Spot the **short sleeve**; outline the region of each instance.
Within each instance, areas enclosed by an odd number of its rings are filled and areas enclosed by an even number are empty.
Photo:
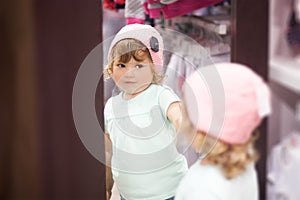
[[[164,86],[162,91],[160,92],[159,97],[159,105],[161,108],[163,112],[164,116],[167,116],[167,111],[170,105],[171,104],[175,102],[179,102],[180,100],[180,98],[174,93],[172,89],[166,86]]]

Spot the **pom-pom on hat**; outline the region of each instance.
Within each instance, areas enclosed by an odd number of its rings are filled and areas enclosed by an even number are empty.
[[[131,24],[124,26],[116,35],[112,41],[111,45],[110,46],[108,56],[109,56],[113,47],[120,41],[126,39],[134,39],[138,40],[144,44],[148,49],[150,53],[153,62],[155,66],[155,70],[157,73],[161,73],[163,65],[163,42],[162,38],[160,34],[156,29],[149,25],[139,24]]]
[[[228,63],[218,63],[213,66],[205,67],[195,71],[192,75],[188,77],[183,87],[183,96],[188,116],[194,127],[199,131],[201,131],[226,143],[233,144],[243,144],[247,142],[253,132],[259,125],[263,117],[269,114],[271,110],[270,101],[270,90],[262,78],[253,71],[245,66],[240,64]],[[222,93],[224,98],[217,99],[213,99],[212,93]],[[212,91],[215,85],[219,81],[222,86],[220,91]],[[207,69],[214,69],[217,76],[210,76]],[[213,127],[213,126],[220,123],[220,129]],[[214,80],[206,81],[211,77],[215,77]],[[223,110],[221,106],[216,106],[216,101],[218,105],[223,105]],[[201,70],[207,71],[204,74]]]

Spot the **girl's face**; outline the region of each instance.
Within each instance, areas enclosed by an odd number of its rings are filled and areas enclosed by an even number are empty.
[[[143,61],[136,61],[135,59],[131,58],[128,63],[123,63],[119,61],[114,61],[113,65],[112,76],[113,79],[116,84],[121,90],[125,92],[125,95],[127,95],[127,97],[132,98],[139,94],[141,92],[145,90],[152,82],[153,78],[152,61],[147,57],[145,57]]]

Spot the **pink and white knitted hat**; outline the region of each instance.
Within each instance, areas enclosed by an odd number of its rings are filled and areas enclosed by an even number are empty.
[[[124,26],[116,35],[112,41],[111,45],[110,46],[108,55],[110,55],[112,48],[120,41],[124,39],[134,39],[138,40],[144,44],[148,49],[150,53],[153,62],[155,66],[155,69],[157,73],[161,73],[163,65],[163,42],[162,38],[160,34],[156,29],[149,25],[139,24],[131,24]]]
[[[267,85],[260,76],[244,65],[231,63],[218,63],[212,66],[201,68],[188,77],[183,87],[183,96],[187,112],[190,120],[196,129],[227,143],[232,144],[243,144],[247,142],[253,132],[259,125],[263,117],[267,115],[271,112],[270,99],[270,91]],[[218,76],[210,76],[211,74],[207,73],[210,67],[215,68],[215,72]],[[220,91],[213,91],[217,82],[220,82],[221,87]],[[224,94],[221,99],[211,94]],[[220,129],[213,126],[220,123]],[[214,77],[213,80],[207,81],[210,77]],[[201,70],[207,70],[205,71],[201,72]]]

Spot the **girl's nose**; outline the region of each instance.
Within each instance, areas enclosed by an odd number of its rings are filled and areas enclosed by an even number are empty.
[[[126,76],[130,76],[130,77],[134,76],[136,69],[135,67],[129,67],[126,72],[125,75]]]

